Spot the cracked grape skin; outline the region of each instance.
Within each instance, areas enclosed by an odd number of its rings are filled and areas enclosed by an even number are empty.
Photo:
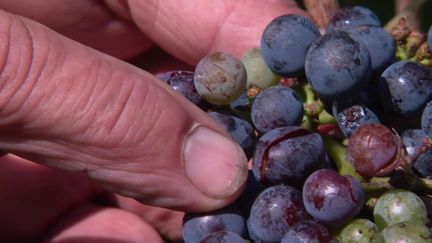
[[[253,159],[253,172],[256,179],[264,185],[269,185],[286,184],[296,186],[301,186],[304,181],[309,174],[323,166],[325,158],[325,152],[324,143],[321,137],[318,133],[313,133],[303,128],[295,126],[288,126],[274,129],[264,134],[258,141]]]
[[[407,118],[411,118],[420,115],[426,105],[432,98],[432,69],[421,64],[411,61],[398,61],[390,66],[383,72],[379,81],[378,87],[381,94],[381,103],[384,108],[391,111],[400,116]]]
[[[365,124],[358,128],[349,139],[348,146],[348,157],[357,172],[363,176],[367,177],[380,176],[384,176],[388,174],[392,171],[399,165],[400,161],[399,153],[401,146],[400,138],[398,136],[394,131],[383,125],[379,124]]]
[[[309,214],[320,222],[327,225],[342,225],[348,222],[358,214],[363,206],[365,201],[365,193],[363,190],[361,183],[351,176],[342,176],[336,171],[328,169],[322,169],[316,171],[309,176],[306,180],[303,187],[303,200],[305,208]]]
[[[379,124],[381,123],[379,119],[375,113],[370,109],[364,105],[360,104],[354,104],[352,105],[345,102],[333,102],[332,111],[333,111],[333,115],[336,119],[338,125],[341,130],[344,134],[348,138],[360,127],[365,124]]]
[[[366,87],[371,74],[371,61],[369,52],[364,45],[354,40],[346,32],[339,31],[326,34],[314,41],[307,54],[305,64],[305,68],[306,76],[313,89],[323,101],[330,101],[339,100],[354,96]]]
[[[205,56],[197,65],[194,72],[194,84],[197,91],[203,99],[212,104],[219,105],[227,105],[238,98],[239,98],[246,87],[247,76],[245,67],[241,61],[235,57],[229,54],[221,52],[217,52]]]
[[[327,26],[326,31],[327,33],[339,30],[342,30],[362,25],[366,25],[381,26],[381,23],[378,17],[369,9],[365,7],[361,6],[355,6],[343,8],[337,11],[330,19]]]
[[[303,73],[304,71],[304,62],[307,51],[313,41],[319,37],[320,33],[318,27],[309,19],[303,16],[291,14],[280,16],[271,21],[266,27],[263,33],[260,46],[262,53],[264,59],[269,68],[279,75],[286,77],[293,77]]]

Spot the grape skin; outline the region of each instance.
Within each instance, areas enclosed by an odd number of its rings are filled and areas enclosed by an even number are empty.
[[[199,242],[211,233],[224,230],[231,231],[240,235],[244,234],[246,230],[246,223],[241,211],[241,210],[234,205],[231,205],[226,207],[212,212],[202,213],[186,213],[183,222],[183,238],[186,243],[194,243]]]
[[[326,30],[327,33],[338,30],[348,29],[357,26],[364,25],[381,26],[379,18],[369,9],[365,7],[359,6],[355,6],[351,7],[348,7],[340,9],[331,17],[328,23]]]
[[[208,114],[227,130],[233,139],[241,146],[248,158],[252,157],[255,147],[257,138],[256,137],[255,132],[251,124],[245,120],[234,116],[217,112],[209,112]]]
[[[375,222],[379,229],[383,229],[388,226],[397,223],[410,221],[414,221],[424,225],[428,221],[427,210],[426,206],[421,199],[413,192],[401,189],[394,189],[387,192],[381,196],[376,203],[373,213]]]
[[[423,110],[421,118],[421,128],[425,131],[427,135],[432,137],[432,101],[430,101]]]
[[[264,89],[278,84],[281,79],[281,77],[275,73],[268,67],[263,58],[261,50],[258,48],[252,48],[243,55],[241,59],[246,69],[247,75],[247,88],[253,85],[257,86]]]
[[[265,242],[279,242],[283,237],[292,225],[301,220],[307,219],[310,217],[305,210],[302,200],[301,192],[291,186],[281,185],[276,185],[278,186],[269,187],[259,194],[252,207],[249,219],[249,228],[253,235],[254,235],[259,239]]]
[[[198,243],[245,243],[245,240],[239,235],[235,233],[228,231],[217,231],[219,232],[214,232],[209,235],[201,241]]]
[[[259,94],[257,96],[252,106],[251,113],[252,121],[256,129],[262,133],[268,132],[272,129],[284,126],[299,125],[303,116],[304,111],[303,108],[303,103],[297,93],[292,89],[286,86],[278,85],[266,89]]]
[[[303,187],[303,200],[307,212],[320,222],[329,225],[341,225],[349,221],[359,213],[365,202],[365,194],[359,181],[352,177],[348,176],[341,176],[335,171],[327,169],[322,169],[316,171],[309,176],[306,180]]]
[[[414,172],[418,174],[420,177],[424,177],[431,178],[432,176],[432,150],[420,151],[425,142],[425,139],[427,139],[427,133],[422,129],[409,129],[401,132],[401,138],[404,145],[406,151],[409,156],[417,156],[412,163],[412,167]]]
[[[312,133],[305,129],[294,126],[288,126],[271,130],[262,136],[259,140],[256,147],[256,151],[253,158],[253,172],[258,181],[266,185],[276,185],[281,183],[298,186],[301,186],[305,179],[310,173],[323,166],[325,153],[324,143],[321,137],[318,133]]]
[[[217,52],[206,56],[197,64],[194,74],[194,84],[197,91],[205,100],[212,104],[219,105],[226,105],[235,100],[241,95],[246,86],[247,77],[246,70],[242,62],[233,56],[229,54],[221,52]]]
[[[313,89],[319,97],[327,101],[331,101],[338,100],[353,96],[366,87],[371,73],[371,61],[369,52],[364,45],[354,40],[345,32],[338,31],[326,34],[314,41],[307,54],[305,62],[305,68],[306,76]]]
[[[380,124],[381,122],[377,116],[372,110],[365,106],[361,104],[347,105],[346,107],[342,107],[339,102],[333,102],[333,116],[335,117],[339,127],[342,131],[346,137],[350,137],[358,128],[365,124]],[[346,102],[343,103],[346,104]]]
[[[339,234],[338,237],[339,242],[348,242],[365,243],[376,242],[376,233],[378,233],[378,229],[376,225],[371,221],[367,219],[361,218],[357,218],[359,219],[355,219],[346,225],[344,227]]]
[[[367,177],[378,176],[384,176],[391,172],[398,164],[398,152],[400,148],[400,144],[397,135],[391,130],[385,126],[380,124],[366,124],[358,128],[349,139],[348,148],[348,156],[356,171],[360,174]]]
[[[380,73],[392,63],[395,61],[396,49],[396,42],[392,36],[382,28],[377,26],[367,25],[362,25],[349,28],[344,30],[355,40],[365,45],[369,52],[371,59],[371,64],[372,72],[376,73]]]
[[[432,98],[432,70],[424,65],[411,61],[398,61],[390,66],[383,72],[379,81],[379,85],[378,87],[381,94],[381,103],[384,108],[404,117],[409,118],[420,115],[426,105]]]
[[[332,237],[329,231],[326,226],[311,220],[303,220],[305,221],[300,221],[292,226],[281,240],[281,243],[332,243]]]
[[[196,105],[205,107],[205,102],[198,93],[194,85],[194,72],[188,71],[174,71],[170,72],[159,74],[159,78],[164,81],[168,84],[175,90],[181,94],[190,101]]]
[[[304,71],[304,62],[307,51],[314,40],[320,36],[319,28],[309,19],[303,16],[291,14],[280,16],[271,21],[266,27],[263,33],[260,46],[261,48],[263,57],[269,68],[279,75],[287,77],[293,77],[303,73]]]
[[[377,243],[397,243],[401,242],[406,243],[404,242],[415,243],[432,243],[432,233],[430,229],[426,225],[420,224],[413,222],[400,222],[387,227],[380,232],[377,236]]]

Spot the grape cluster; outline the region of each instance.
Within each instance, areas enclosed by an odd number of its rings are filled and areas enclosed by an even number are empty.
[[[192,102],[204,110],[222,126],[243,149],[249,160],[250,173],[243,195],[230,205],[217,211],[197,214],[187,213],[184,219],[183,235],[185,242],[263,242],[432,242],[431,220],[432,204],[432,55],[427,47],[432,48],[432,27],[424,40],[413,46],[412,38],[418,38],[419,34],[406,29],[403,21],[390,33],[383,29],[377,16],[365,7],[356,6],[341,9],[331,18],[324,34],[320,34],[317,26],[305,17],[291,14],[280,16],[271,21],[263,32],[261,45],[248,51],[239,59],[226,53],[217,52],[204,57],[193,71],[175,71],[161,76],[163,80]]]

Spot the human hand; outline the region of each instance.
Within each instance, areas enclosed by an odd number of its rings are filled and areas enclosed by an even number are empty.
[[[144,52],[143,58],[156,45],[184,63],[194,65],[202,56],[215,51],[224,51],[239,56],[246,50],[258,45],[263,28],[273,17],[290,12],[301,13],[291,1],[202,1],[198,0],[164,1],[151,0],[119,1],[8,0],[0,2],[0,8],[9,12],[0,12],[0,150],[17,155],[27,160],[9,154],[0,158],[3,167],[0,173],[0,219],[0,241],[15,242],[41,240],[51,242],[162,242],[157,230],[171,238],[178,238],[182,213],[148,207],[116,194],[134,198],[144,204],[184,211],[206,211],[221,207],[233,201],[241,191],[246,177],[245,159],[243,154],[222,129],[204,113],[152,75],[116,58],[130,58]],[[162,70],[168,60],[158,59],[159,65],[153,65],[154,60],[145,61],[152,64],[151,71]],[[155,225],[155,211],[167,225]],[[48,26],[51,30],[33,21],[19,16],[25,16]],[[83,45],[59,35],[69,36]],[[117,207],[103,207],[104,203]],[[143,218],[157,229],[152,228]]]

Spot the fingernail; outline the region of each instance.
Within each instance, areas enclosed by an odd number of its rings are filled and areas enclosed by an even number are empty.
[[[237,191],[243,184],[247,177],[247,160],[245,155],[240,146],[233,141],[218,133],[202,126],[196,126],[186,139],[183,153],[185,174],[198,190],[207,195],[214,198],[225,198]]]

